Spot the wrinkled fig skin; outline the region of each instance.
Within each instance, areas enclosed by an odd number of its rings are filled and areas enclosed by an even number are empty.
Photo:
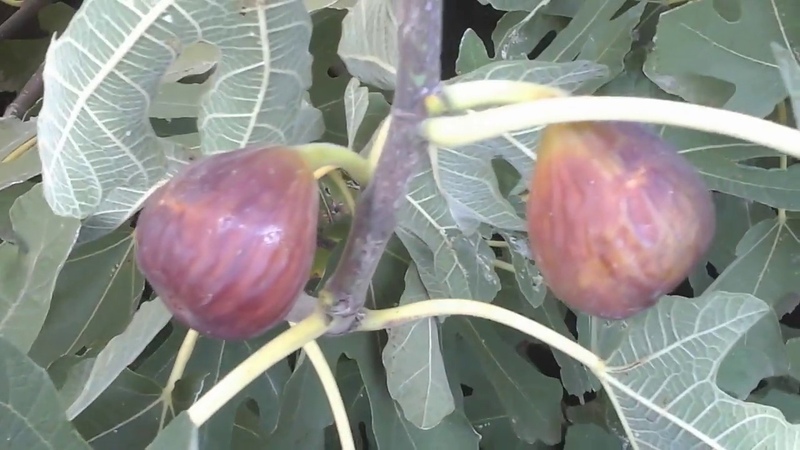
[[[206,336],[228,340],[238,340],[256,337],[283,320],[308,280],[315,252],[319,197],[316,181],[311,170],[294,150],[279,147],[267,148],[248,148],[208,157],[190,165],[159,189],[146,201],[136,227],[136,258],[140,269],[178,321]]]
[[[552,293],[568,306],[587,314],[607,319],[624,319],[652,306],[681,283],[707,252],[715,232],[716,221],[712,195],[693,166],[665,142],[638,123],[597,122],[551,125],[543,131],[535,169],[530,182],[527,209],[529,239],[533,257]]]

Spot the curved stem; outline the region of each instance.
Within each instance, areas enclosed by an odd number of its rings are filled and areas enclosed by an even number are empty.
[[[204,423],[238,393],[276,363],[295,351],[324,334],[327,330],[330,322],[325,312],[318,308],[313,313],[266,344],[238,365],[192,405],[186,412],[194,424],[198,427]]]
[[[355,450],[355,445],[349,420],[344,402],[334,374],[321,349],[316,341],[312,341],[302,347],[319,377],[331,409],[340,440],[340,445],[342,450]]]
[[[487,319],[515,329],[539,340],[572,357],[586,366],[595,373],[602,371],[605,365],[602,359],[572,340],[549,328],[519,314],[499,306],[474,300],[460,299],[433,299],[413,303],[393,308],[377,310],[367,310],[364,317],[359,324],[358,331],[375,331],[397,326],[409,322],[435,316],[462,315]]]
[[[422,133],[431,143],[444,147],[452,147],[470,144],[505,133],[523,130],[550,124],[586,121],[618,121],[641,122],[680,127],[725,135],[763,145],[800,159],[800,130],[748,115],[726,110],[670,100],[630,97],[596,96],[576,96],[545,99],[499,107],[461,116],[429,118],[422,125]]]
[[[425,101],[430,115],[438,115],[450,111],[462,111],[486,106],[516,104],[548,98],[569,96],[568,92],[555,87],[528,82],[509,80],[477,80],[458,83],[443,87],[440,94],[427,97]]]
[[[162,395],[163,399],[162,411],[160,421],[159,429],[163,428],[164,423],[167,410],[172,410],[172,394],[175,384],[180,379],[184,372],[200,334],[195,330],[189,329],[185,336],[177,355],[171,372]]]
[[[316,174],[320,171],[320,176],[324,175],[334,167],[343,169],[354,179],[360,184],[367,185],[371,179],[373,170],[368,161],[357,153],[346,147],[328,143],[309,143],[297,147]]]

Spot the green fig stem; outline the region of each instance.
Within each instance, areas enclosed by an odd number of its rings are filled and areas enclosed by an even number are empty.
[[[188,416],[197,427],[201,426],[229,401],[253,381],[279,361],[321,336],[327,331],[330,324],[327,314],[320,308],[316,308],[310,315],[277,336],[239,364],[193,404],[187,411]]]
[[[670,100],[630,97],[600,96],[576,96],[544,99],[494,108],[459,116],[429,118],[422,124],[422,134],[433,144],[444,147],[454,147],[471,144],[503,134],[551,124],[587,121],[618,121],[639,122],[680,127],[725,135],[766,146],[800,159],[800,130],[741,113],[710,107]]]
[[[362,185],[367,185],[372,178],[373,172],[368,160],[364,158],[357,153],[346,147],[328,143],[310,143],[296,147],[302,153],[305,160],[315,172],[320,171],[322,173],[316,177],[326,174],[330,169],[338,168],[344,170],[355,180]]]
[[[366,310],[363,319],[359,322],[358,331],[372,331],[381,330],[426,318],[437,316],[461,315],[486,319],[502,324],[517,330],[537,339],[570,356],[597,374],[604,372],[605,364],[603,360],[576,342],[545,326],[514,312],[499,306],[479,301],[463,299],[431,299],[392,308],[376,310]]]
[[[523,103],[548,98],[570,96],[569,92],[555,87],[528,82],[509,80],[478,80],[452,84],[444,87],[440,94],[427,97],[425,101],[430,116],[440,115],[449,112],[460,112],[482,107]]]
[[[195,347],[200,334],[195,330],[189,329],[185,336],[183,341],[177,353],[175,361],[165,387],[162,393],[162,410],[160,419],[159,430],[162,429],[165,421],[167,410],[172,410],[172,394],[175,384],[182,376]]]
[[[355,450],[355,442],[344,402],[334,374],[324,355],[324,354],[315,339],[303,346],[303,350],[317,373],[329,404],[334,418],[334,423],[338,431],[340,442],[341,450]]]
[[[494,267],[498,268],[499,269],[507,271],[511,273],[516,273],[515,269],[513,265],[507,262],[501,260],[495,259],[493,262]]]
[[[507,242],[500,240],[486,240],[487,244],[491,247],[496,248],[508,248],[509,246]]]

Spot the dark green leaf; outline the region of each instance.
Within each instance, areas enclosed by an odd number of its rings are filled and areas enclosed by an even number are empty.
[[[10,218],[16,243],[3,242],[0,246],[0,335],[27,352],[33,344],[45,321],[58,275],[74,245],[80,228],[80,220],[56,216],[49,207],[42,193],[42,185],[38,184],[17,199],[10,210]]]
[[[2,448],[9,450],[87,450],[92,449],[79,435],[64,413],[64,406],[47,372],[24,354],[12,343],[0,337],[0,424]]]

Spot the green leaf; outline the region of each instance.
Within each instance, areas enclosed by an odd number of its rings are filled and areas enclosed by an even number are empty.
[[[491,63],[492,59],[488,56],[485,44],[478,34],[470,27],[464,33],[461,39],[458,56],[455,67],[456,73],[460,75],[471,72],[487,64]]]
[[[457,327],[445,327],[444,333],[444,347],[453,372],[457,372],[461,383],[470,389],[470,394],[464,398],[464,410],[475,430],[481,434],[481,448],[492,449],[544,450],[549,447],[539,441],[533,444],[522,441],[514,431],[509,413],[499,398],[496,391],[485,375],[480,364],[476,364],[472,358],[464,356],[470,354],[469,343],[457,334]]]
[[[36,135],[36,118],[23,122],[12,116],[0,118],[0,190],[4,189],[30,179],[41,172],[40,162],[35,145],[21,154],[16,152],[21,152]],[[10,161],[5,159],[11,157]]]
[[[789,374],[797,380],[800,381],[800,337],[799,337],[789,339],[786,343],[786,350],[787,358],[789,362]]]
[[[495,59],[512,60],[528,59],[528,55],[544,40],[549,33],[558,32],[563,29],[564,23],[560,18],[547,14],[538,13],[529,18],[529,12],[515,11],[510,11],[500,18],[492,34],[492,39],[495,46],[494,50]],[[556,5],[564,1],[551,2],[551,5]]]
[[[31,357],[45,367],[62,355],[73,354],[84,347],[95,348],[100,347],[126,329],[137,307],[144,288],[144,277],[139,271],[134,260],[134,244],[132,230],[128,228],[119,230],[101,239],[79,247],[71,253],[59,275],[54,290],[51,305],[43,327],[30,351]]]
[[[800,243],[797,239],[800,221],[795,219],[784,222],[773,218],[761,221],[746,233],[736,248],[736,260],[729,265],[710,286],[706,292],[722,291],[751,294],[766,302],[775,312],[757,323],[733,349],[720,369],[720,386],[742,399],[764,378],[788,373],[788,363],[782,342],[778,319],[797,306],[796,293],[800,291],[800,277],[792,267],[800,254]]]
[[[146,447],[146,450],[196,450],[200,448],[199,443],[198,430],[197,428],[186,413],[182,413],[173,420],[158,436],[154,441]]]
[[[794,164],[787,169],[768,169],[746,164],[753,159],[780,155],[777,151],[731,138],[697,131],[672,127],[663,130],[662,137],[679,148],[679,152],[689,160],[703,176],[709,189],[714,190],[761,203],[777,208],[785,208],[791,210],[800,210],[800,178],[797,173],[800,167]]]
[[[125,368],[119,375],[93,402],[74,419],[75,426],[95,450],[114,450],[141,449],[145,443],[152,441],[158,433],[159,418],[161,413],[161,400],[162,388],[158,383],[147,377]]]
[[[800,63],[798,65],[797,56],[790,50],[774,42],[771,45],[772,52],[777,63],[784,84],[786,89],[789,94],[795,117],[800,117]]]
[[[230,445],[233,427],[239,406],[247,397],[257,401],[262,429],[270,431],[274,429],[278,418],[280,405],[279,401],[291,372],[285,359],[273,366],[236,395],[207,422],[200,431],[200,437],[204,447],[209,449],[226,448]],[[198,395],[202,395],[235,367],[286,328],[285,326],[279,326],[270,330],[260,337],[245,341],[224,341],[203,337],[199,338],[181,379],[202,380]],[[173,331],[166,340],[136,371],[165,385],[174,363],[175,356],[186,334],[186,328],[173,323]]]
[[[760,204],[725,194],[714,192],[713,194],[716,211],[716,220],[717,226],[711,247],[707,253],[706,258],[714,267],[718,273],[722,273],[736,258],[736,248],[742,238],[749,229],[762,220],[775,217],[775,212],[770,208]],[[694,292],[704,292],[714,280],[709,274],[706,265],[702,264],[689,276]]]
[[[620,419],[625,425],[631,444],[644,448],[693,448],[698,446],[716,448],[792,448],[800,443],[800,429],[789,424],[777,409],[738,400],[726,394],[715,385],[718,366],[731,348],[752,325],[769,313],[768,305],[749,294],[716,292],[693,299],[670,296],[662,298],[655,307],[629,321],[625,338],[621,346],[611,355],[601,376],[608,387],[608,395],[613,397]]]
[[[561,383],[556,379],[547,377],[540,373],[533,364],[526,361],[503,341],[494,329],[494,324],[483,320],[460,317],[454,317],[449,320],[457,323],[458,331],[468,344],[469,353],[480,365],[484,373],[493,387],[508,415],[514,431],[524,442],[533,443],[540,441],[546,444],[555,445],[561,441],[561,428],[563,421],[561,409],[562,392]]]
[[[77,239],[80,223],[75,219],[55,216],[49,208],[42,194],[42,185],[38,184],[17,199],[9,211],[16,243],[3,242],[0,246],[0,264],[1,269],[0,288],[0,335],[26,352],[31,348],[45,321],[50,305],[57,278]]]
[[[369,106],[369,90],[365,87],[361,86],[358,78],[352,77],[347,85],[343,96],[347,122],[347,129],[348,147],[353,148],[355,139]]]
[[[455,410],[454,400],[449,386],[440,343],[438,320],[434,318],[427,318],[397,326],[387,330],[388,340],[383,350],[382,358],[386,371],[388,389],[392,397],[401,407],[406,419],[421,429],[427,430],[435,427]],[[413,263],[405,274],[405,290],[398,304],[403,305],[428,299],[427,292]]]
[[[300,358],[296,367],[286,383],[281,396],[279,408],[280,412],[274,432],[267,439],[267,448],[307,448],[311,449],[323,448],[324,438],[324,428],[332,424],[333,420],[329,405],[320,380],[308,357],[303,354]],[[326,355],[328,364],[332,364],[332,369],[335,374],[335,357],[339,355]]]
[[[362,82],[383,90],[393,90],[395,85],[396,69],[399,58],[397,43],[397,33],[398,21],[395,14],[392,0],[364,0],[357,2],[353,8],[348,10],[346,17],[342,20],[342,33],[338,48],[338,53],[350,73]]]
[[[61,389],[61,394],[68,406],[67,414],[70,419],[74,418],[97,398],[116,378],[120,374],[137,359],[153,339],[167,324],[172,317],[161,300],[157,299],[143,304],[125,331],[112,339],[95,357],[83,359],[78,363],[71,367],[64,385]]]
[[[369,333],[356,333],[321,343],[328,353],[337,348],[348,357],[356,360],[372,410],[372,428],[378,447],[382,450],[406,450],[410,448],[422,450],[478,450],[479,435],[472,429],[466,416],[458,410],[449,415],[435,427],[427,430],[422,430],[406,420],[398,405],[393,400],[387,388],[381,358],[381,350],[375,334]]]
[[[615,450],[623,448],[624,443],[617,437],[600,427],[594,424],[576,424],[568,428],[565,438],[564,450],[581,450],[589,448],[599,450]]]
[[[2,438],[4,450],[37,450],[53,449],[74,450],[81,449],[88,450],[92,448],[80,436],[64,414],[64,409],[56,389],[45,370],[20,351],[15,344],[0,338],[0,421],[4,434]]]
[[[513,206],[499,191],[498,180],[491,163],[493,158],[504,158],[522,175],[522,183],[527,183],[534,163],[540,127],[483,141],[477,144],[453,148],[439,147],[431,156],[431,163],[434,170],[435,180],[459,228],[468,234],[473,233],[482,222],[503,230],[525,231],[525,223]],[[604,66],[585,61],[557,63],[534,61],[499,61],[484,66],[476,70],[448,81],[452,83],[491,79],[503,79],[538,83],[559,88],[572,93],[591,80],[602,78],[608,75],[608,69]]]
[[[255,143],[291,143],[297,136],[296,119],[310,117],[303,101],[311,81],[311,59],[308,49],[311,33],[311,21],[301,0],[293,0],[243,11],[235,4],[212,4],[197,0],[175,10],[174,0],[167,0],[143,15],[120,7],[119,14],[128,15],[118,28],[90,25],[103,22],[106,9],[87,7],[84,14],[76,15],[60,38],[51,44],[43,77],[48,92],[37,123],[46,199],[55,212],[65,216],[83,218],[123,208],[129,214],[154,185],[168,176],[168,155],[179,153],[172,142],[156,137],[145,112],[155,94],[161,79],[175,61],[181,47],[202,40],[217,47],[223,56],[217,68],[215,82],[203,99],[199,119],[202,153],[207,154],[227,151]],[[80,71],[73,71],[75,59],[93,61]],[[95,46],[97,42],[107,43],[102,47]],[[123,104],[125,108],[107,106]]]
[[[605,46],[612,45],[614,38],[614,29],[620,24],[625,25],[625,19],[609,26],[608,23],[625,2],[625,0],[595,0],[585,2],[575,14],[567,27],[560,31],[550,45],[536,58],[541,61],[562,62],[572,61],[580,54],[582,49],[587,49],[597,57],[598,51],[597,47],[593,47],[592,41],[605,42]],[[588,59],[585,55],[581,55],[580,59]]]
[[[529,242],[526,236],[521,233],[510,233],[500,232],[500,234],[509,246],[509,252],[511,256],[515,279],[520,292],[532,307],[537,308],[542,305],[547,293],[547,288],[539,271],[532,263],[532,259],[529,248]]]
[[[800,30],[793,23],[793,18],[800,16],[800,4],[793,0],[776,0],[768,2],[737,2],[736,11],[717,10],[719,2],[705,1],[692,1],[661,14],[654,40],[655,47],[648,57],[644,72],[661,88],[690,102],[716,106],[761,117],[770,113],[778,102],[783,100],[787,94],[780,72],[771,55],[771,42],[778,42],[785,47],[797,49],[800,44]],[[736,19],[730,20],[727,15],[733,15]]]

